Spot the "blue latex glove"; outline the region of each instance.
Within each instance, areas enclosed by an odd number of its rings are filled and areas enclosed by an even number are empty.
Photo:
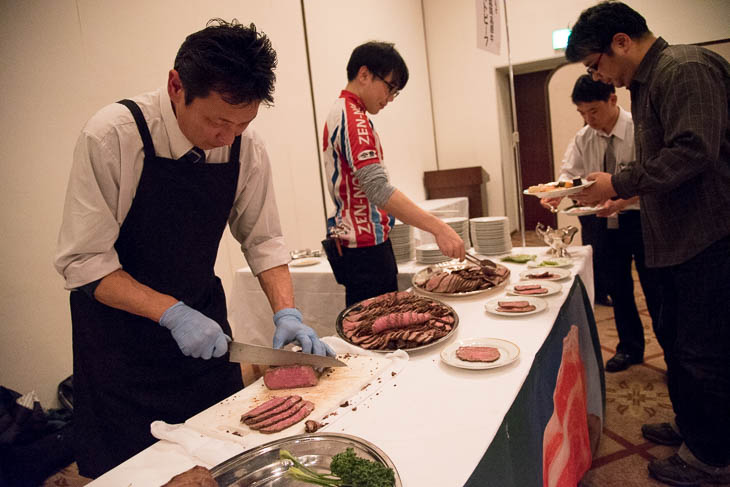
[[[170,330],[173,337],[184,355],[207,360],[213,357],[220,357],[227,352],[230,337],[224,334],[219,324],[196,310],[179,301],[165,311],[160,319],[159,324]]]
[[[294,308],[285,308],[275,313],[274,318],[273,316],[276,329],[273,339],[273,347],[278,350],[285,345],[294,341],[299,342],[303,352],[313,354],[324,356],[335,356],[334,351],[325,343],[320,340],[314,330],[302,322],[302,315],[300,311]]]

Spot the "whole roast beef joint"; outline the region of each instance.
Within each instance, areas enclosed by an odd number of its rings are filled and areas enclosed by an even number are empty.
[[[296,388],[312,387],[317,385],[319,378],[318,374],[311,365],[293,365],[268,368],[264,374],[264,384],[268,389],[273,390]]]

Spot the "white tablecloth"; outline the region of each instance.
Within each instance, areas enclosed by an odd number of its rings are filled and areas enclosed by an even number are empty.
[[[573,282],[573,278],[560,281],[563,288],[560,294],[546,297],[547,309],[534,315],[505,318],[488,314],[484,310],[484,303],[490,299],[504,296],[504,292],[443,300],[455,309],[460,319],[455,338],[436,346],[412,353],[406,367],[393,381],[392,387],[383,388],[377,396],[371,396],[354,411],[333,424],[325,431],[342,432],[361,437],[380,447],[395,463],[405,486],[460,486],[465,483],[486,451],[530,371],[535,356],[548,335]],[[188,455],[181,446],[167,441],[160,441],[96,480],[92,485],[129,486],[160,485],[176,474],[202,462]],[[474,337],[488,337],[509,340],[520,347],[519,360],[500,368],[478,371],[455,368],[441,362],[439,355],[442,349],[457,340]],[[592,303],[593,297],[591,255],[591,247],[570,247],[574,258],[573,273],[580,275]],[[526,265],[508,264],[512,272],[511,282],[516,282]],[[514,251],[544,254],[545,248],[527,248]],[[539,457],[525,461],[540,462]]]

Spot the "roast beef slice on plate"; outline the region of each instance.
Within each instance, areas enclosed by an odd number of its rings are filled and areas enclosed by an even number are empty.
[[[500,358],[500,353],[498,349],[494,347],[482,346],[461,346],[456,351],[456,355],[460,360],[472,362],[493,362]]]

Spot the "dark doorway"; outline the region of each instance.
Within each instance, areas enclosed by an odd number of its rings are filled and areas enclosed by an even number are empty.
[[[523,189],[533,185],[549,182],[554,179],[554,173],[552,151],[552,140],[547,89],[547,85],[553,69],[517,75],[514,75],[514,83],[517,126],[519,131],[521,176]],[[557,228],[557,216],[541,206],[537,197],[520,194],[523,198],[524,205],[525,229],[529,231],[534,230],[538,222]]]

